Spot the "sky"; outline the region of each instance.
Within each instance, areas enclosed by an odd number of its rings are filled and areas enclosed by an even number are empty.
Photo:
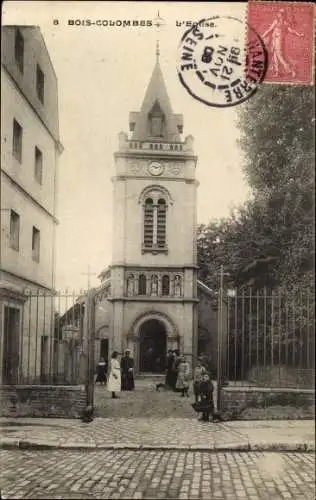
[[[186,28],[176,25],[177,21],[196,21],[216,15],[230,15],[239,19],[245,19],[246,3],[204,2],[199,3],[161,2],[46,2],[34,1],[20,2],[10,1],[3,4],[3,24],[39,25],[58,79],[60,136],[64,149],[59,161],[58,217],[60,221],[57,231],[56,288],[76,290],[87,287],[88,265],[92,274],[90,280],[91,287],[99,285],[98,274],[112,262],[112,177],[115,173],[113,153],[118,149],[118,134],[121,130],[128,132],[129,111],[139,111],[155,64],[156,40],[160,45],[160,63],[174,113],[182,113],[184,118],[183,138],[190,134],[195,137],[194,149],[198,159],[196,177],[200,184],[198,190],[198,223],[207,223],[210,219],[228,216],[232,208],[244,202],[250,193],[242,171],[243,155],[237,144],[239,133],[236,124],[238,106],[227,108],[212,108],[196,100],[185,91],[177,76],[178,46]],[[165,24],[159,31],[154,27],[86,26],[69,25],[68,20],[154,20],[158,11]]]

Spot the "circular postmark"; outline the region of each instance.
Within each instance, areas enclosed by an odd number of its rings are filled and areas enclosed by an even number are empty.
[[[202,20],[194,25],[183,35],[179,48],[179,60],[177,68],[178,75],[181,83],[191,96],[208,106],[219,107],[229,107],[242,103],[255,93],[259,84],[263,81],[267,68],[267,53],[262,39],[249,24],[229,16],[223,17],[215,16],[210,18]]]

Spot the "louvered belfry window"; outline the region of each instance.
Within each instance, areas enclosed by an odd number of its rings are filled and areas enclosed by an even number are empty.
[[[154,254],[159,253],[168,253],[167,242],[167,212],[170,206],[172,206],[172,200],[168,191],[162,186],[157,186],[148,186],[141,195],[139,201],[142,205],[143,213],[142,253],[149,252]]]
[[[144,211],[144,245],[146,248],[150,248],[153,246],[154,226],[154,210],[153,201],[151,198],[147,198],[145,202]]]
[[[150,113],[149,114],[150,132],[150,136],[155,137],[163,137],[164,135],[164,115],[162,111],[158,102],[156,101]]]
[[[166,203],[164,199],[159,199],[158,201],[157,222],[157,245],[160,249],[161,248],[165,247],[166,241]]]

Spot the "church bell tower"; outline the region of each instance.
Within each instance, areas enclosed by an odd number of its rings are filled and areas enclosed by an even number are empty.
[[[115,175],[113,179],[113,242],[111,272],[111,295],[108,299],[112,305],[111,318],[110,349],[122,352],[126,348],[131,349],[135,360],[136,372],[163,373],[168,349],[179,349],[191,362],[197,348],[197,267],[196,240],[196,205],[197,183],[195,176],[197,158],[193,151],[193,137],[189,135],[182,140],[183,116],[173,112],[164,81],[157,50],[155,65],[140,111],[130,113],[129,122],[130,135],[120,131],[118,150],[115,154]]]

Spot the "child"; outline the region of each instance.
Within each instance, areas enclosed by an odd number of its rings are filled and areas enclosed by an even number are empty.
[[[209,421],[209,416],[211,412],[212,418],[214,414],[213,395],[213,391],[214,387],[207,372],[202,374],[202,379],[200,383],[200,404],[204,406],[206,410],[202,412],[202,416],[201,420],[205,421]]]
[[[107,379],[106,375],[107,373],[107,365],[103,357],[100,357],[100,361],[98,362],[97,369],[97,374],[96,383],[99,382],[101,386],[103,384],[106,385]]]
[[[195,403],[198,403],[199,399],[200,391],[200,384],[202,380],[202,377],[203,373],[207,373],[205,368],[202,364],[201,358],[198,358],[196,367],[194,371],[193,386],[194,393],[195,399]]]
[[[188,390],[189,392],[189,385],[190,367],[188,362],[184,356],[179,357],[178,371],[178,375],[176,385],[176,389],[180,391],[181,391],[181,395],[183,398],[186,394],[187,398],[189,395]]]

